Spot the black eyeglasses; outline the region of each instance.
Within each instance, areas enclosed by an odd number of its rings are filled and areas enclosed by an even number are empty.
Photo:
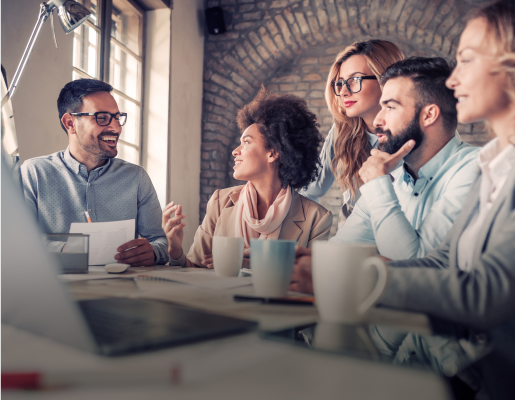
[[[76,116],[95,116],[96,122],[99,126],[108,126],[111,122],[113,118],[118,121],[119,125],[122,126],[126,123],[127,117],[127,113],[121,113],[119,112],[114,114],[107,112],[97,112],[93,113],[70,113],[71,115]]]
[[[377,76],[358,76],[352,77],[346,80],[340,79],[331,83],[331,85],[336,96],[340,96],[342,90],[344,85],[346,86],[350,93],[357,93],[361,91],[362,87],[362,80],[366,79],[373,80],[377,80]]]

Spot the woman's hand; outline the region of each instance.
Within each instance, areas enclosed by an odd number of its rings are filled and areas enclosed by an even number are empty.
[[[206,254],[205,256],[204,254],[204,260],[200,263],[210,269],[214,268],[213,258],[213,254]],[[249,268],[250,266],[250,248],[244,250],[243,260],[242,265],[243,268]]]
[[[180,258],[182,254],[182,245],[184,233],[183,229],[186,225],[186,223],[180,222],[187,216],[182,213],[182,205],[174,205],[173,201],[164,208],[162,215],[162,227],[166,235],[168,242],[168,252],[172,258],[176,260]],[[172,218],[172,213],[176,213]]]
[[[204,260],[200,262],[203,264],[203,265],[210,269],[214,269],[213,258],[212,254],[207,254],[205,255],[204,256]]]

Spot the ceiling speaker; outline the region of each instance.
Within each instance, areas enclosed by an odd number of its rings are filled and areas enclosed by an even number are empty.
[[[221,7],[213,7],[205,10],[206,16],[206,20],[209,33],[213,35],[221,34],[227,31],[226,30],[224,18],[223,11]]]

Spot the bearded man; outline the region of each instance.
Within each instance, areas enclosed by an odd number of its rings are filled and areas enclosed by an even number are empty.
[[[111,94],[112,86],[102,81],[91,79],[80,79],[67,83],[60,93],[57,102],[61,126],[68,136],[69,145],[66,150],[49,155],[26,160],[21,167],[22,182],[26,203],[33,212],[44,233],[68,233],[72,222],[86,222],[86,210],[94,223],[135,219],[136,227],[133,239],[118,248],[115,260],[135,266],[147,266],[169,262],[167,239],[161,227],[161,209],[155,190],[147,173],[143,168],[117,158],[117,145],[128,114],[119,111],[117,103]],[[56,242],[49,244],[63,247],[64,243]]]
[[[381,77],[382,93],[380,101],[381,109],[373,122],[379,141],[378,149],[373,149],[369,158],[358,172],[364,183],[360,188],[361,196],[350,216],[331,241],[371,243],[376,244],[380,255],[393,260],[399,260],[423,257],[442,242],[460,213],[470,187],[478,172],[477,156],[479,149],[462,141],[456,130],[457,124],[456,99],[444,83],[453,71],[444,58],[412,57],[391,65]],[[290,289],[312,293],[310,249],[299,249]]]
[[[360,188],[361,196],[348,220],[331,240],[335,241],[376,243],[380,255],[394,260],[423,257],[442,242],[462,209],[462,205],[477,172],[477,154],[479,150],[462,141],[456,131],[457,124],[456,101],[452,91],[444,85],[452,70],[443,58],[412,57],[394,64],[387,69],[381,79],[383,91],[380,101],[381,109],[373,122],[379,141],[379,149],[371,151],[371,155],[358,172],[364,183]]]

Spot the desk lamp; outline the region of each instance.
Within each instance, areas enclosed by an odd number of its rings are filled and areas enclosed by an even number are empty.
[[[7,94],[2,100],[2,107],[8,99],[13,97],[19,82],[43,25],[50,15],[56,48],[58,48],[55,33],[53,18],[53,11],[57,8],[57,13],[62,27],[66,34],[70,33],[80,26],[81,24],[85,22],[91,13],[89,10],[79,3],[73,0],[49,0],[48,2],[40,4],[40,12],[35,26],[12,81]]]
[[[16,71],[11,84],[6,94],[2,83],[2,99],[1,103],[2,115],[1,123],[2,127],[2,151],[5,155],[13,157],[13,169],[19,164],[17,140],[12,115],[12,106],[10,101],[13,97],[16,91],[17,87],[41,30],[43,25],[50,15],[51,18],[52,30],[56,48],[58,48],[53,19],[53,11],[57,8],[57,13],[62,27],[66,34],[70,33],[84,23],[92,12],[76,1],[72,0],[49,0],[48,2],[40,4],[40,10],[37,21]]]

